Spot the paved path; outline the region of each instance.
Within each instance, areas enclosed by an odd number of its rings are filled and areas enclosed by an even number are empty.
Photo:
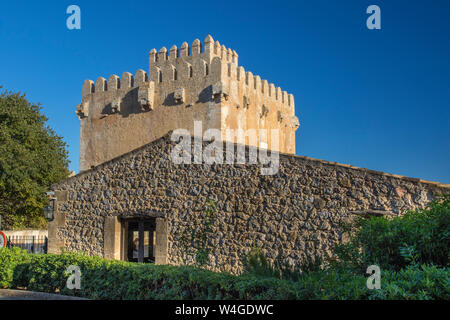
[[[87,299],[76,297],[66,296],[57,294],[53,294],[20,290],[0,289],[0,300],[87,300]]]

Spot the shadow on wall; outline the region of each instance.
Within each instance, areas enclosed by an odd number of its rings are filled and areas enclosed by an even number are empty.
[[[102,118],[106,117],[112,114],[119,114],[126,118],[131,114],[136,114],[144,112],[138,102],[138,93],[139,87],[136,87],[127,92],[125,96],[121,99],[120,106],[120,110],[114,110],[115,106],[113,101],[109,103],[101,110]]]
[[[114,102],[111,102],[105,105],[101,112],[101,118],[104,118],[110,115],[115,114],[119,114],[123,117],[127,117],[131,114],[137,114],[145,112],[141,107],[138,100],[138,95],[139,87],[136,87],[127,92],[125,96],[121,99],[120,106],[120,110],[115,109]],[[212,99],[212,84],[203,89],[199,94],[198,99],[195,103],[205,103],[213,100],[218,103],[220,102],[220,99]],[[164,106],[175,106],[182,105],[182,102],[177,102],[175,98],[175,93],[173,92],[167,95],[162,104]]]

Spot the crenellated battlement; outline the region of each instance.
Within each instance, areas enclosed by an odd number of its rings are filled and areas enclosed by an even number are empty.
[[[172,46],[169,51],[163,46],[158,52],[156,49],[152,49],[149,54],[150,68],[154,66],[158,67],[167,63],[168,62],[174,62],[181,59],[189,63],[193,63],[193,60],[200,58],[206,62],[211,63],[212,58],[217,57],[226,63],[238,64],[238,55],[235,51],[220,44],[219,41],[214,41],[212,37],[209,34],[205,39],[203,45],[198,38],[194,40],[191,46],[186,42],[183,43],[179,49],[176,45]]]
[[[124,72],[120,78],[114,74],[110,76],[107,81],[104,77],[98,77],[95,83],[91,80],[87,80],[83,83],[82,92],[82,98],[84,98],[91,94],[109,91],[109,92],[114,91],[121,89],[127,89],[140,86],[148,83],[148,77],[147,73],[143,69],[139,69],[134,76],[129,72]]]
[[[209,128],[228,129],[279,129],[282,142],[278,149],[287,153],[295,153],[295,130],[300,126],[295,113],[294,96],[238,65],[238,54],[233,50],[224,46],[209,35],[202,42],[196,38],[190,46],[186,41],[179,47],[173,45],[168,51],[165,46],[159,50],[153,49],[149,52],[149,66],[148,73],[140,68],[134,75],[125,71],[120,77],[114,74],[107,78],[99,77],[96,81],[86,80],[82,88],[82,100],[75,111],[81,122],[81,145],[80,166],[82,170],[149,142],[177,128],[192,130],[194,120],[202,120],[205,125],[204,130]],[[261,139],[259,146],[271,147],[271,142]]]
[[[262,80],[258,75],[254,75],[238,65],[238,55],[235,51],[225,47],[208,35],[205,39],[203,44],[196,38],[190,47],[186,41],[179,48],[174,44],[169,51],[164,47],[159,50],[152,49],[149,54],[149,74],[141,69],[136,72],[134,77],[130,72],[124,72],[120,78],[116,75],[111,75],[107,80],[100,76],[95,83],[91,80],[86,80],[83,85],[82,96],[84,98],[92,94],[107,92],[115,92],[119,95],[135,87],[140,87],[152,82],[160,87],[172,82],[173,86],[177,80],[182,85],[186,85],[186,82],[192,82],[196,84],[214,85],[219,81],[222,85],[223,93],[226,98],[229,94],[241,96],[234,99],[238,107],[248,108],[253,98],[255,102],[273,101],[278,105],[275,111],[269,109],[269,113],[273,111],[283,114],[294,115],[294,97],[266,80]],[[236,81],[238,85],[235,89],[231,83]],[[279,117],[285,119],[285,115]],[[187,87],[198,87],[195,85]],[[84,109],[80,107],[76,110]]]

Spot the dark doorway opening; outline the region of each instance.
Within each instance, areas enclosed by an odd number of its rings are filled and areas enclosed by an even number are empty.
[[[126,220],[125,226],[127,230],[126,248],[127,261],[136,262],[155,263],[156,230],[156,219],[152,218],[135,218]]]

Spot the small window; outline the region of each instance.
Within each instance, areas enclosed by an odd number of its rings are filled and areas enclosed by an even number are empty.
[[[162,80],[162,71],[159,71],[159,81],[161,84]]]
[[[173,80],[177,80],[177,71],[175,68],[173,71]]]
[[[193,76],[193,69],[191,65],[189,68],[189,77],[192,78]]]
[[[207,63],[205,65],[205,75],[206,77],[209,73],[209,67]]]
[[[156,254],[156,218],[133,218],[131,219],[124,219],[122,223],[123,229],[127,230],[126,234],[128,235],[127,239],[123,239],[124,256],[125,260],[132,262],[150,263],[154,263]]]

